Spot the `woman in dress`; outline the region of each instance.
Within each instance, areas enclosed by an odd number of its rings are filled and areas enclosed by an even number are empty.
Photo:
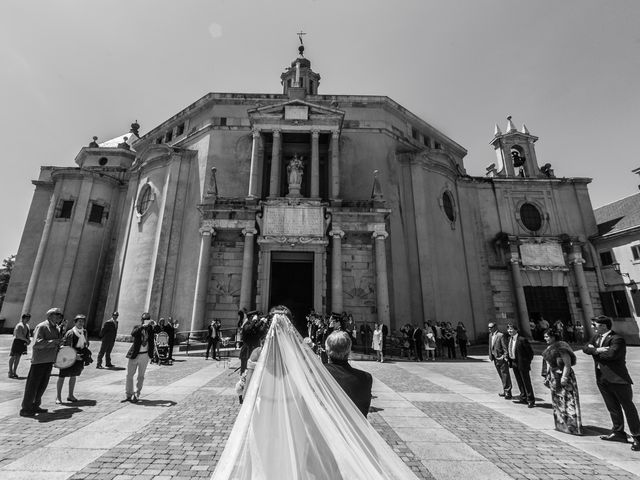
[[[9,372],[8,377],[15,379],[19,378],[17,374],[17,369],[22,355],[26,355],[27,351],[27,347],[30,342],[30,330],[28,324],[32,315],[26,313],[21,316],[21,321],[16,324],[13,334],[14,338],[10,349]]]
[[[376,353],[377,361],[384,362],[383,356],[382,345],[382,330],[381,325],[376,323],[375,328],[373,334],[372,347]]]
[[[76,360],[74,364],[69,367],[64,369],[60,369],[57,384],[57,391],[56,404],[61,404],[62,400],[61,396],[65,378],[69,377],[69,393],[67,399],[68,402],[77,402],[78,400],[74,395],[74,391],[76,382],[76,378],[80,375],[84,367],[84,358],[82,354],[83,350],[88,347],[89,343],[85,329],[86,315],[77,315],[74,319],[74,327],[66,332],[63,339],[63,345],[73,347],[76,351]]]
[[[560,340],[560,334],[557,329],[551,328],[544,332],[544,338],[549,346],[542,354],[543,360],[542,376],[545,377],[545,384],[551,391],[555,428],[559,431],[576,435],[582,435],[581,416],[577,383],[572,367],[576,363],[576,358],[569,344]]]
[[[426,352],[426,356],[427,360],[431,360],[435,361],[436,357],[435,358],[436,346],[436,339],[430,324],[426,324],[424,331],[424,347]]]

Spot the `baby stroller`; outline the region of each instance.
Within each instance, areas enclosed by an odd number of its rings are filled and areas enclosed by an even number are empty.
[[[169,357],[169,338],[167,333],[163,331],[155,334],[154,341],[154,362],[160,365],[172,365],[173,361]]]

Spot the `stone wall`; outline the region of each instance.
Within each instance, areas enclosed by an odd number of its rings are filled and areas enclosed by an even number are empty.
[[[216,233],[211,250],[210,263],[210,272],[207,292],[205,325],[208,325],[213,318],[220,318],[223,328],[235,327],[237,322],[237,315],[240,298],[240,292],[244,243],[244,239],[237,230],[221,230]]]
[[[362,234],[348,233],[342,247],[343,289],[343,307],[346,312],[352,314],[356,323],[377,321],[376,300],[375,261],[373,254],[373,246],[370,234]]]

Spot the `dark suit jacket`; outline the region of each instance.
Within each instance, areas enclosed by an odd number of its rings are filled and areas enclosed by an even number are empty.
[[[492,338],[491,334],[489,337],[489,357],[491,361],[495,361],[499,358],[505,356],[507,349],[507,344],[508,338],[501,332],[497,332],[495,342],[491,346]],[[502,359],[502,360],[506,360],[506,357]]]
[[[423,343],[423,331],[422,329],[418,327],[413,332],[412,336],[415,343],[418,344],[422,345]]]
[[[599,381],[621,384],[631,384],[633,383],[626,366],[626,343],[623,337],[611,331],[604,341],[602,347],[609,347],[608,352],[598,353],[595,352],[595,348],[591,350],[587,345],[583,349],[584,352],[593,356],[595,366],[596,378]],[[600,335],[595,335],[588,343],[597,347],[600,339]]]
[[[141,346],[143,333],[143,329],[147,331],[148,338],[148,342],[147,346],[148,348],[147,353],[150,358],[153,358],[154,354],[154,328],[150,325],[137,325],[132,329],[131,335],[133,338],[133,343],[125,357],[133,359],[138,356]]]
[[[100,336],[103,340],[106,343],[110,342],[114,342],[116,338],[117,328],[117,323],[111,317],[103,325],[100,332]]]
[[[329,372],[336,380],[348,396],[362,413],[366,417],[368,413],[371,401],[372,377],[369,373],[352,367],[345,361],[330,360],[331,362],[325,365]]]
[[[510,365],[518,368],[518,370],[529,371],[532,360],[534,355],[533,350],[527,338],[524,337],[520,334],[518,334],[515,347],[515,360],[509,354]],[[507,339],[505,343],[508,350],[510,339]]]

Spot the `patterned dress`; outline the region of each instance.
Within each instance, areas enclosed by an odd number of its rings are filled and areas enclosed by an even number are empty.
[[[543,374],[545,378],[545,384],[550,389],[555,426],[555,430],[575,435],[582,435],[581,415],[577,382],[573,369],[569,366],[568,382],[565,387],[560,384],[564,366],[563,354],[568,355],[574,364],[575,356],[570,346],[566,342],[558,341],[548,347],[543,353]]]

